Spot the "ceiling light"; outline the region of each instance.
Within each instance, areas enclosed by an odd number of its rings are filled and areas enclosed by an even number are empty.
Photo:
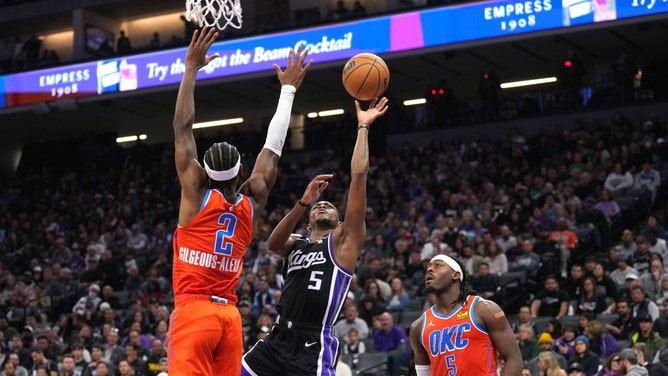
[[[139,136],[133,135],[131,136],[125,136],[116,138],[116,142],[118,143],[122,143],[131,142],[137,141],[138,137]]]
[[[403,103],[404,106],[412,106],[416,105],[425,104],[426,103],[426,99],[424,98],[419,98],[415,99],[405,100]]]
[[[526,80],[518,81],[503,83],[499,86],[503,89],[522,87],[527,86],[543,84],[557,82],[557,77],[545,77],[547,78],[542,78]]]
[[[324,117],[331,116],[340,115],[344,114],[344,110],[342,109],[334,109],[332,110],[321,111],[317,113],[319,117]]]
[[[139,135],[125,136],[116,138],[116,142],[118,143],[122,143],[133,142],[139,140],[145,140],[148,138],[146,134],[141,134]]]
[[[343,109],[334,109],[332,110],[328,110],[316,112],[311,112],[307,114],[308,119],[313,119],[319,117],[323,117],[339,115],[345,114]]]
[[[214,121],[202,122],[193,124],[193,129],[197,129],[204,128],[221,126],[237,124],[241,123],[245,120],[244,119],[239,117],[240,118],[235,118],[215,120]]]

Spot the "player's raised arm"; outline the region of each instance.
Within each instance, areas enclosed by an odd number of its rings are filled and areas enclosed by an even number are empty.
[[[336,260],[349,270],[354,270],[357,259],[362,250],[366,234],[365,218],[366,214],[366,190],[367,176],[369,169],[369,154],[368,139],[371,125],[376,119],[385,114],[387,107],[388,99],[384,97],[372,100],[367,111],[362,110],[359,101],[355,101],[357,117],[357,136],[351,160],[351,180],[343,225],[335,230],[334,238]]]
[[[301,85],[305,76],[313,61],[305,62],[309,51],[302,51],[301,45],[296,52],[290,51],[286,67],[283,71],[277,64],[273,65],[281,85],[281,91],[276,111],[269,124],[265,143],[257,158],[252,172],[248,180],[241,186],[240,192],[254,198],[254,206],[257,213],[265,207],[269,194],[275,183],[278,171],[278,162],[282,152],[289,125],[293,102],[295,94]]]
[[[173,123],[175,142],[175,163],[177,172],[182,189],[181,200],[181,208],[179,216],[179,224],[187,224],[197,211],[197,204],[200,200],[206,187],[207,177],[197,159],[197,150],[192,127],[195,117],[195,108],[194,93],[197,71],[219,56],[215,54],[207,57],[207,51],[219,35],[213,28],[206,28],[201,31],[196,30],[187,51],[185,61],[185,71],[178,92]]]

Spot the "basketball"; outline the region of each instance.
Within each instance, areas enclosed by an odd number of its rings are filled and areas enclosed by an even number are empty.
[[[347,92],[357,100],[370,100],[379,97],[388,87],[390,75],[389,70],[383,59],[376,55],[369,53],[361,53],[354,56],[348,60],[343,69],[342,76],[343,85]]]

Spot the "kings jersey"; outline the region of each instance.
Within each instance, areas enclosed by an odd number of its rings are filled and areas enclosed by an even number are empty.
[[[352,278],[352,273],[346,270],[336,262],[333,253],[332,232],[312,242],[307,238],[301,238],[296,240],[284,267],[285,283],[278,310],[282,319],[315,325],[332,326],[338,318],[339,313],[345,301]]]
[[[420,340],[430,359],[433,375],[458,376],[479,376],[484,375],[497,376],[497,362],[498,354],[486,330],[479,325],[474,316],[475,306],[481,297],[469,295],[466,300],[466,304],[461,305],[447,316],[440,315],[433,306],[423,314],[423,325]]]

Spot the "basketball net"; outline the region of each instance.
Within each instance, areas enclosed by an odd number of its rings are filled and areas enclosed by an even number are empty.
[[[228,26],[238,29],[242,28],[242,8],[240,4],[240,0],[186,0],[186,20],[196,23],[201,27],[208,26],[217,28],[222,31]]]

